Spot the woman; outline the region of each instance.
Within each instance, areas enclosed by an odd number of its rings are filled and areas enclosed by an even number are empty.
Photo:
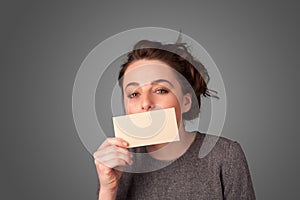
[[[94,154],[99,183],[99,199],[256,199],[246,159],[242,150],[238,143],[219,136],[217,143],[208,155],[200,159],[198,155],[204,137],[217,137],[197,132],[186,132],[183,121],[195,119],[200,112],[201,96],[212,96],[211,91],[206,87],[209,77],[203,65],[192,57],[183,43],[165,44],[145,40],[137,43],[134,48],[128,55],[128,59],[122,66],[119,76],[119,82],[123,92],[123,101],[126,114],[130,114],[174,107],[179,134],[180,141],[152,145],[130,149],[126,148],[129,144],[120,138],[107,138]],[[147,166],[157,162],[167,165],[157,170],[140,173],[132,173],[122,172],[121,167],[142,166]],[[136,158],[134,152],[147,152],[150,158],[146,163]]]

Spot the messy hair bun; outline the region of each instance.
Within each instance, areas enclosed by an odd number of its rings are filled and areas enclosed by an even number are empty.
[[[144,59],[151,60],[157,60],[161,61],[165,63],[180,73],[184,77],[179,77],[179,81],[181,81],[182,91],[183,89],[183,94],[190,93],[192,94],[192,105],[190,110],[186,113],[183,114],[183,120],[190,120],[194,119],[198,117],[200,111],[201,101],[201,94],[205,97],[212,96],[207,86],[209,80],[209,76],[207,71],[205,67],[190,54],[187,48],[185,43],[177,42],[173,44],[163,44],[159,42],[152,41],[146,40],[142,40],[135,44],[134,49],[128,53],[127,57],[127,61],[122,65],[119,74],[119,81],[120,81],[129,65],[138,60]],[[194,90],[191,92],[191,87]],[[121,86],[123,84],[120,82]],[[193,91],[195,95],[193,95]]]

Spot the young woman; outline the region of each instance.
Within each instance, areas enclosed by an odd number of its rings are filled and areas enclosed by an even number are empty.
[[[145,40],[137,43],[132,51],[128,54],[127,61],[122,66],[119,76],[119,82],[123,92],[123,101],[126,114],[130,114],[168,108],[175,108],[176,117],[180,140],[175,142],[152,145],[130,149],[126,148],[129,144],[120,138],[107,138],[94,154],[95,161],[99,182],[99,199],[210,199],[256,199],[246,159],[239,143],[220,137],[212,150],[203,159],[198,156],[204,137],[217,137],[199,132],[186,132],[183,121],[195,119],[200,112],[201,96],[212,96],[207,84],[209,77],[203,65],[192,57],[183,43],[165,44]],[[121,168],[131,167],[142,168],[158,162],[165,166],[156,170],[138,173],[122,172]],[[135,153],[146,152],[149,156],[146,162],[136,158]]]

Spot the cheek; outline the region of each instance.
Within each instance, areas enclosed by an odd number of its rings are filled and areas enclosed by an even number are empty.
[[[137,113],[137,107],[136,103],[131,102],[133,101],[124,100],[124,104],[125,114],[132,114]]]
[[[178,127],[180,126],[182,119],[182,107],[181,109],[182,101],[181,103],[182,99],[177,99],[181,97],[176,98],[178,97],[176,96],[175,95],[173,102],[173,106],[175,109],[176,118]]]
[[[182,115],[181,110],[181,108],[179,104],[177,104],[176,108],[175,106],[175,111],[177,123],[178,127],[181,122]]]
[[[129,102],[124,96],[123,101],[123,105],[125,113],[126,114],[130,114],[129,111],[130,113],[131,107],[129,106]]]
[[[161,105],[165,108],[170,108],[174,107],[175,109],[175,113],[178,127],[181,122],[182,114],[182,113],[180,101],[177,99],[176,95],[172,95],[171,97],[166,100],[165,98],[164,101],[162,101],[164,104],[165,105]]]
[[[134,114],[144,112],[141,108],[141,104],[142,104],[141,100],[139,98],[135,98],[131,99],[127,98],[122,102],[124,102],[123,107],[124,105],[125,114]]]

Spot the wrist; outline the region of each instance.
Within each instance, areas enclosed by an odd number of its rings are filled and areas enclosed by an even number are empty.
[[[99,195],[99,196],[98,200],[114,200],[116,197],[117,192],[117,188],[111,189],[113,188],[100,188]]]

